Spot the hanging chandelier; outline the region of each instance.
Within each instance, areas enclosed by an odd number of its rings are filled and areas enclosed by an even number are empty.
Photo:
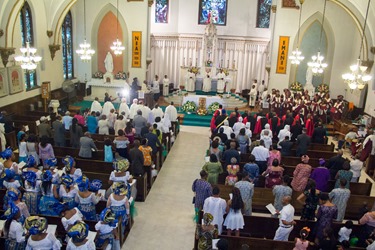
[[[30,47],[30,43],[28,42],[26,42],[26,47],[19,48],[22,54],[22,55],[17,56],[13,59],[16,59],[14,60],[20,63],[22,69],[26,70],[31,71],[35,70],[37,67],[37,63],[41,61],[42,57],[36,55],[37,49]]]
[[[364,89],[364,88],[368,82],[372,79],[372,76],[366,74],[367,66],[363,66],[360,58],[363,47],[363,42],[365,34],[365,30],[368,16],[369,9],[371,0],[369,0],[368,3],[365,20],[364,25],[362,31],[361,44],[358,58],[356,62],[356,64],[350,66],[350,73],[343,74],[342,77],[345,83],[347,83],[350,89],[353,90],[357,89],[360,90]]]
[[[117,1],[117,11],[116,15],[117,23],[117,29],[116,34],[117,32],[117,37],[116,41],[114,41],[112,46],[110,47],[113,51],[116,56],[121,55],[125,49],[125,48],[126,47],[122,46],[122,42],[118,39],[118,4],[119,6],[118,0]]]
[[[80,44],[79,45],[80,49],[76,50],[76,52],[80,57],[82,61],[87,62],[91,60],[92,56],[95,52],[92,48],[91,50],[91,46],[88,42],[87,44],[86,35],[86,7],[85,0],[84,1],[84,42]]]
[[[296,49],[292,51],[292,55],[288,57],[290,59],[292,64],[295,65],[299,65],[301,61],[305,60],[304,59],[304,56],[303,56],[301,51],[300,51],[298,46],[300,37],[301,20],[302,10],[302,6],[304,2],[304,0],[300,0],[300,4],[301,4],[300,8],[299,23],[299,27],[297,35],[297,47]]]
[[[325,57],[320,54],[321,52],[319,47],[319,49],[317,55],[313,55],[312,57],[312,61],[308,62],[308,66],[311,67],[313,73],[316,74],[321,74],[323,73],[325,68],[327,68],[328,64],[323,62],[324,58]],[[319,43],[321,47],[322,41],[322,36],[325,18],[326,4],[327,0],[325,0],[324,3],[323,15],[321,27],[320,36],[320,41]]]

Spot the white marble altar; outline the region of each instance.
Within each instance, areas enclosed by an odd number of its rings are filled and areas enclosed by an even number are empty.
[[[128,99],[129,99],[130,87],[128,83],[124,80],[115,80],[114,79],[112,83],[103,83],[103,79],[92,79],[91,81],[87,82],[86,87],[87,88],[91,87],[91,94],[92,96],[101,98],[106,92],[111,96],[116,98],[119,94],[124,97]]]
[[[195,104],[199,105],[199,99],[202,98],[206,98],[206,108],[208,108],[212,103],[217,102],[220,104],[223,104],[223,99],[217,96],[213,96],[197,95],[188,95],[183,97],[183,101],[182,104],[184,104],[188,101],[192,101],[196,103]]]

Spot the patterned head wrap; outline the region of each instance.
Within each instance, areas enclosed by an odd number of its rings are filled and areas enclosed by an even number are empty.
[[[65,203],[57,202],[53,204],[53,209],[56,213],[57,211],[57,214],[60,214],[65,211],[68,210],[68,205]]]
[[[31,235],[35,235],[39,234],[43,232],[47,229],[48,224],[46,218],[37,216],[30,216],[26,219],[25,223],[25,227]]]
[[[61,183],[67,187],[69,187],[74,184],[74,181],[69,175],[65,174],[67,175],[63,175],[61,178]]]
[[[93,179],[95,180],[92,180],[90,184],[89,191],[94,192],[96,192],[101,189],[102,185],[102,181],[97,179]]]
[[[319,165],[321,166],[325,166],[326,161],[325,160],[324,158],[319,158]]]
[[[301,161],[304,163],[308,163],[309,162],[309,158],[308,155],[304,155],[301,157]]]
[[[13,156],[13,152],[11,148],[8,148],[6,149],[2,152],[0,153],[0,157],[4,159],[8,159],[11,158],[12,154]]]
[[[6,168],[8,169],[5,169],[2,175],[2,178],[4,178],[4,180],[8,181],[14,178],[15,176],[15,172],[13,170]]]
[[[209,225],[213,220],[214,219],[213,215],[209,213],[205,213],[203,216],[203,220],[205,225]]]
[[[117,195],[127,195],[128,191],[127,186],[126,187],[125,183],[121,182],[114,182],[112,186],[112,188],[113,192]]]
[[[13,202],[18,200],[19,199],[20,191],[18,189],[14,188],[9,188],[6,193],[6,197],[8,198],[8,201],[13,201]]]
[[[116,218],[115,214],[110,208],[106,208],[101,212],[100,216],[100,220],[105,223],[112,227],[115,227],[118,221]]]
[[[25,171],[27,172],[23,172],[23,177],[31,186],[35,187],[36,183],[37,177],[36,173],[33,171]]]
[[[129,168],[129,161],[127,159],[123,159],[125,160],[115,161],[113,164],[114,169],[120,172],[124,172],[125,171]]]
[[[69,170],[73,167],[75,160],[74,162],[74,158],[68,155],[66,156],[62,159],[62,163],[63,163],[67,171],[71,171]]]
[[[73,242],[81,242],[86,239],[87,235],[88,237],[89,228],[87,224],[85,222],[81,221],[77,221],[69,230],[67,233],[70,238],[72,238]]]
[[[36,163],[35,157],[31,155],[29,155],[27,159],[27,164],[26,162],[27,167],[34,167]]]
[[[52,172],[50,170],[46,170],[46,172],[45,170],[42,176],[42,181],[44,182],[48,182],[52,180],[53,176],[52,177]]]
[[[89,179],[84,175],[80,176],[76,181],[77,185],[78,185],[79,191],[83,192],[84,191],[88,190],[89,186]]]
[[[9,202],[8,205],[8,209],[5,211],[4,216],[7,220],[12,219],[18,214],[20,210],[13,202]]]
[[[57,164],[57,159],[55,158],[50,158],[45,160],[45,164],[49,166],[50,167],[55,167]]]

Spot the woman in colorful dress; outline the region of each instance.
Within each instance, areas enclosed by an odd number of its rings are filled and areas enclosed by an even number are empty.
[[[2,175],[3,180],[4,178],[3,185],[4,187],[9,190],[10,188],[21,189],[22,189],[21,184],[21,182],[16,179],[16,175],[14,170],[10,169],[5,169]]]
[[[64,164],[63,173],[68,175],[72,178],[75,183],[79,177],[80,178],[82,176],[82,172],[80,168],[76,168],[76,163],[73,157],[72,157],[68,155],[62,159],[62,163]]]
[[[315,220],[315,214],[317,207],[319,203],[319,195],[320,191],[316,189],[316,184],[314,180],[310,179],[307,185],[305,190],[297,199],[297,201],[301,203],[303,206],[303,208],[301,216],[301,220]]]
[[[223,173],[222,165],[221,164],[218,160],[216,155],[211,153],[209,162],[205,163],[205,164],[202,168],[202,170],[205,170],[208,174],[208,178],[207,180],[210,184],[215,185],[218,183],[218,178],[219,174]]]
[[[38,152],[38,144],[36,142],[36,136],[34,134],[30,134],[28,137],[26,144],[27,149],[28,153],[28,156],[33,156],[36,162],[37,167],[40,163]]]
[[[101,213],[100,216],[100,220],[95,226],[95,228],[98,233],[95,243],[97,248],[101,248],[106,240],[109,240],[109,248],[107,245],[107,248],[115,250],[119,250],[120,246],[119,237],[117,229],[117,221],[115,213],[109,208],[105,208]]]
[[[282,179],[284,168],[281,167],[278,159],[274,159],[272,163],[273,164],[269,166],[266,171],[261,174],[266,177],[266,181],[265,179],[267,189],[268,188],[272,188],[276,185],[280,185],[282,183]]]
[[[31,171],[28,171],[23,173],[23,174],[25,181],[24,187],[25,191],[23,195],[23,200],[26,204],[31,214],[38,214],[38,206],[40,197],[40,193],[41,189],[40,189],[42,181],[38,180],[37,181],[37,176],[35,172]]]
[[[280,165],[281,161],[281,154],[279,150],[277,150],[277,145],[275,142],[270,148],[268,162],[268,166],[271,166],[273,162],[274,159],[277,159]]]
[[[5,196],[7,200],[7,205],[9,202],[13,202],[20,210],[21,216],[24,217],[20,219],[23,220],[28,217],[30,216],[30,214],[28,208],[26,204],[20,200],[22,196],[20,191],[17,189],[10,189],[9,191],[8,189]],[[5,209],[3,210],[8,209],[8,205]]]
[[[151,171],[152,159],[151,155],[152,153],[152,149],[149,145],[148,147],[148,140],[146,139],[142,139],[142,142],[140,147],[139,145],[139,150],[143,153],[144,161],[144,171],[147,172],[147,177],[148,187],[151,187]]]
[[[55,157],[53,148],[51,144],[49,142],[49,138],[46,136],[42,136],[38,148],[39,146],[39,154],[40,160],[43,164],[45,167],[45,161],[50,158],[54,158]]]
[[[124,128],[125,135],[129,140],[130,144],[133,144],[134,143],[135,133],[135,129],[133,127],[131,122],[127,122],[125,129]]]
[[[42,196],[39,202],[39,207],[38,205],[39,213],[40,214],[48,216],[59,216],[59,215],[53,208],[55,204],[59,202],[54,196],[54,191],[53,193],[54,186],[52,183],[52,176],[53,178],[51,171],[47,170],[43,173],[43,174],[42,178],[41,189]]]
[[[14,171],[15,176],[14,177],[15,179],[21,181],[21,179],[19,175],[19,170],[18,165],[15,161],[15,156],[11,148],[7,148],[6,150],[0,153],[0,157],[6,160],[3,163],[5,169],[9,169]]]
[[[68,175],[63,175],[61,178],[61,184],[59,188],[58,185],[54,185],[54,197],[62,202],[66,204],[68,209],[73,209],[76,205],[75,198],[78,191],[75,187],[73,179]]]
[[[78,204],[78,208],[82,213],[84,217],[85,220],[92,220],[96,221],[97,220],[96,211],[96,204],[100,201],[101,195],[101,194],[96,195],[88,190],[89,188],[89,180],[86,176],[82,175],[84,176],[79,177],[76,182],[79,190],[75,198],[75,202]]]
[[[26,245],[26,240],[24,234],[24,229],[22,225],[23,223],[21,219],[21,215],[20,210],[13,202],[10,202],[7,209],[4,214],[6,221],[4,225],[3,232],[4,236],[6,237],[5,244],[7,250],[24,250]]]
[[[293,190],[297,192],[301,192],[305,190],[306,186],[312,170],[312,167],[308,164],[309,158],[307,155],[303,155],[301,158],[302,163],[298,164],[295,169],[293,173],[293,179],[291,183]]]
[[[320,157],[319,162],[319,167],[315,168],[312,173],[310,177],[312,179],[316,182],[316,188],[321,191],[323,192],[327,192],[328,190],[328,182],[330,179],[330,173],[328,169],[326,168],[325,163],[326,163],[324,159]]]
[[[31,216],[26,219],[25,223],[25,227],[28,232],[30,236],[27,242],[26,250],[31,250],[35,249],[42,250],[60,250],[62,246],[61,242],[57,239],[53,233],[48,233],[46,232],[48,224],[46,218],[37,216]]]
[[[346,161],[345,162],[343,165],[343,169],[338,171],[335,178],[336,180],[335,184],[335,188],[339,188],[340,186],[340,179],[344,179],[348,181],[347,182],[345,188],[349,189],[350,185],[350,182],[353,176],[353,172],[351,171],[350,170],[350,162]]]
[[[128,160],[124,159],[113,163],[114,170],[111,172],[109,180],[109,184],[111,185],[116,182],[121,182],[125,183],[125,185],[132,182],[132,176],[128,170],[130,164]]]
[[[130,211],[130,204],[127,196],[128,192],[128,189],[124,182],[115,182],[112,186],[113,193],[109,196],[107,203],[107,207],[109,207],[115,214],[116,218],[120,223],[120,217],[121,219],[121,226],[122,224],[121,230],[122,236],[124,233],[126,225],[128,222]]]
[[[234,186],[234,184],[238,181],[237,174],[240,170],[240,166],[237,163],[237,159],[233,157],[231,159],[231,164],[227,166],[227,169],[228,175],[225,180],[225,185]]]
[[[197,224],[196,233],[196,238],[198,241],[198,250],[208,250],[212,249],[212,240],[218,237],[218,229],[212,224],[213,220],[213,215],[209,213],[205,213],[203,216],[203,225]]]
[[[67,233],[70,239],[68,241],[66,249],[69,250],[83,249],[88,250],[95,250],[96,248],[95,244],[91,239],[87,239],[88,233],[89,233],[89,229],[88,225],[84,222],[82,221],[78,221],[71,227]]]
[[[34,156],[30,155],[27,159],[25,169],[24,167],[23,171],[31,171],[35,173],[36,174],[36,178],[39,180],[41,179],[42,171],[40,171],[37,165],[37,164],[36,160]]]

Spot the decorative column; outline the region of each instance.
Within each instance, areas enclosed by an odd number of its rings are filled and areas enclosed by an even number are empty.
[[[6,67],[8,62],[9,62],[9,56],[13,54],[15,54],[15,48],[6,48],[0,47],[0,53],[1,57],[4,67]]]
[[[153,5],[154,1],[155,0],[148,0],[148,5],[147,24],[147,45],[146,64],[146,74],[145,79],[151,79],[149,75],[149,66],[152,62],[151,53],[151,36],[150,32],[151,28],[151,6]]]

